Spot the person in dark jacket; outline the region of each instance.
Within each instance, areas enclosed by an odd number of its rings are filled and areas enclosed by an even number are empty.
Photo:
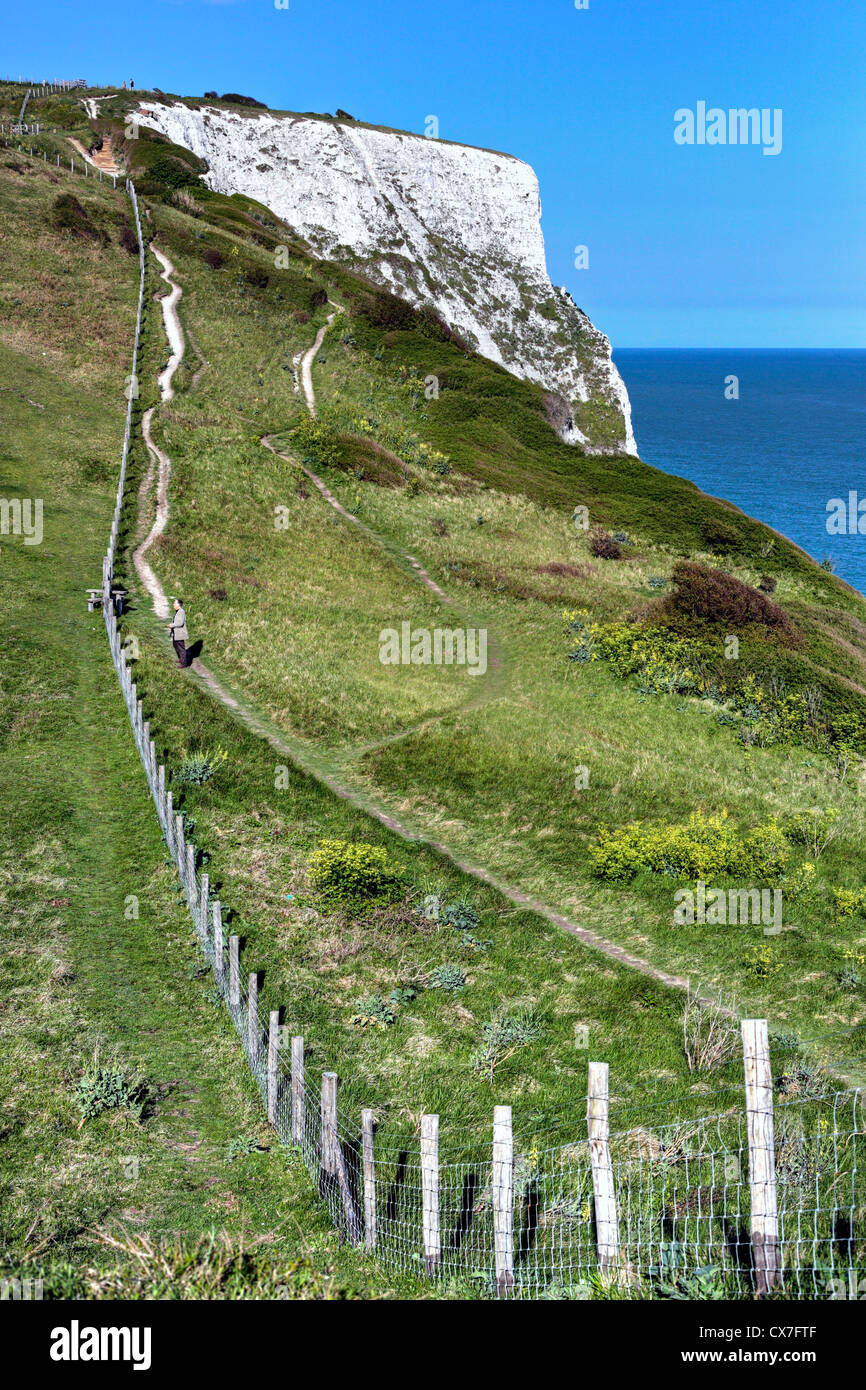
[[[167,630],[171,636],[178,660],[178,668],[186,668],[190,663],[185,645],[189,640],[185,611],[182,600],[177,597],[173,601],[174,616]]]

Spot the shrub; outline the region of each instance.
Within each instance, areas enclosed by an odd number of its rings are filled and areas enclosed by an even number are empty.
[[[119,239],[119,243],[121,247],[131,254],[136,255],[139,253],[139,244],[134,232],[128,224],[124,223],[120,230]]]
[[[204,259],[207,265],[213,270],[218,270],[223,265],[224,259],[220,251],[215,248],[209,247],[204,250]]]
[[[310,884],[326,896],[339,900],[370,899],[383,896],[394,887],[395,875],[387,860],[387,853],[384,848],[363,842],[350,842],[333,839],[323,839],[312,853],[309,863]]]
[[[704,621],[736,626],[758,623],[776,630],[790,639],[795,636],[795,629],[785,611],[759,591],[723,571],[691,561],[680,561],[674,567],[672,575],[674,590],[665,602],[665,607],[668,612]]]
[[[833,899],[837,914],[844,917],[850,917],[857,913],[866,912],[866,890],[842,889],[833,889]]]
[[[760,591],[768,595],[772,595],[777,586],[777,579],[766,574],[761,574],[758,586],[757,586]]]
[[[222,95],[221,100],[225,102],[259,108],[266,109],[266,104],[259,101],[251,97],[236,93],[227,92]]]
[[[291,431],[290,440],[304,462],[324,467],[339,466],[342,459],[341,437],[333,426],[321,417],[313,417],[308,415]]]
[[[621,551],[619,543],[601,526],[596,526],[589,533],[589,545],[592,555],[597,558],[610,559],[621,559]]]
[[[466,975],[459,965],[451,963],[442,963],[431,971],[427,981],[427,989],[438,989],[448,992],[458,992],[466,986]]]
[[[785,833],[790,839],[801,841],[814,859],[818,858],[839,832],[838,822],[841,814],[837,807],[817,808],[796,813],[787,819],[784,827]]]
[[[758,945],[750,947],[746,952],[743,963],[751,975],[760,982],[765,982],[772,978],[782,968],[781,964],[774,959],[772,946],[768,945]]]
[[[700,522],[700,530],[703,541],[709,550],[720,553],[726,553],[737,548],[739,544],[739,537],[736,531],[728,524],[716,517],[707,517]]]
[[[692,815],[686,825],[635,822],[615,829],[601,827],[596,845],[590,847],[590,861],[597,876],[612,882],[628,881],[641,870],[692,880],[708,880],[715,875],[753,875],[761,879],[778,879],[791,855],[781,829],[775,820],[770,820],[741,837],[727,819],[727,814],[707,816],[699,811]]]
[[[364,297],[360,307],[363,316],[372,325],[387,331],[408,330],[415,326],[415,312],[410,304],[382,288]]]
[[[75,196],[69,192],[60,195],[54,200],[49,216],[50,223],[57,230],[70,232],[73,236],[84,239],[103,242],[107,240],[106,234],[93,223],[89,214]]]

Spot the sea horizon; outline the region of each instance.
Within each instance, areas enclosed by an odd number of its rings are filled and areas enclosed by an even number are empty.
[[[866,348],[655,348],[617,348],[612,354],[628,389],[639,456],[647,463],[686,478],[706,492],[729,501],[790,538],[817,561],[830,560],[834,573],[861,592],[866,592],[866,534],[837,534],[826,529],[835,511],[833,500],[863,499],[862,525],[866,533],[866,471],[861,458],[866,409]]]

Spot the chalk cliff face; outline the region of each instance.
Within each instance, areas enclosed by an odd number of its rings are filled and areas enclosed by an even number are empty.
[[[346,261],[414,304],[429,303],[474,349],[519,377],[543,385],[554,399],[549,402],[551,421],[562,437],[592,451],[636,453],[627,392],[610,355],[610,344],[564,291],[552,286],[546,271],[538,181],[530,166],[510,156],[413,135],[312,117],[267,114],[243,115],[222,109],[147,102],[142,122],[207,161],[207,185],[222,193],[243,193],[269,207],[323,258]]]

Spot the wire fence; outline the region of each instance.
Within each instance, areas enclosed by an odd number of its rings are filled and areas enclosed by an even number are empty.
[[[166,766],[160,763],[127,655],[111,593],[132,426],[134,394],[129,395],[119,482],[103,574],[102,604],[111,653],[165,842],[177,868],[196,936],[245,1053],[269,1121],[280,1141],[300,1154],[337,1230],[346,1241],[370,1252],[388,1272],[474,1285],[500,1296],[538,1298],[751,1296],[776,1290],[791,1298],[845,1298],[866,1296],[866,1139],[862,1093],[858,1088],[776,1101],[766,1020],[743,1020],[744,1088],[725,1091],[725,1106],[700,1119],[660,1121],[611,1127],[607,1065],[590,1062],[585,1119],[572,1118],[516,1140],[510,1106],[495,1106],[491,1134],[440,1153],[439,1116],[425,1114],[406,1136],[377,1134],[372,1109],[348,1116],[339,1106],[337,1074],[309,1065],[303,1037],[287,1037],[277,1010],[265,1015],[259,1005],[258,973],[241,970],[240,937],[224,933],[222,903],[211,899],[209,881],[176,809]],[[144,292],[144,247],[135,188],[128,181],[140,247],[140,287],[131,381],[136,383]]]

